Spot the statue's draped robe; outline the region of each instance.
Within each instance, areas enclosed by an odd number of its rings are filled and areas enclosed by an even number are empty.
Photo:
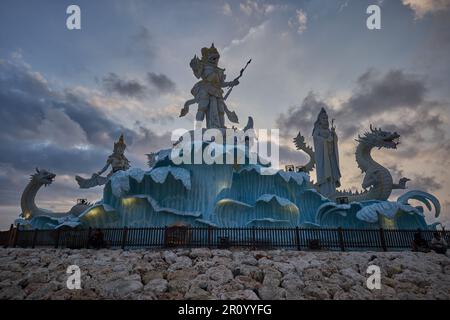
[[[199,111],[206,115],[206,128],[221,128],[225,127],[224,122],[224,107],[223,92],[221,85],[225,79],[224,70],[213,65],[209,64],[205,64],[203,68],[201,76],[202,80],[195,84],[191,92],[196,98],[199,103]]]
[[[321,194],[327,197],[332,196],[335,192],[337,187],[340,187],[340,182],[341,174],[339,168],[339,159],[337,141],[337,135],[329,130],[327,129],[318,129],[314,130],[313,137],[315,153],[316,172],[318,189]],[[327,136],[327,130],[329,137],[333,137],[331,142]]]
[[[204,63],[202,68],[198,75],[202,80],[196,83],[192,89],[191,92],[195,99],[187,102],[188,105],[194,101],[198,103],[198,112],[196,118],[197,121],[203,121],[206,115],[206,128],[225,128],[225,113],[231,122],[238,123],[238,119],[235,113],[229,110],[224,100],[222,87],[226,86],[230,83],[225,82],[226,77],[224,73],[225,69],[222,69],[212,64]]]

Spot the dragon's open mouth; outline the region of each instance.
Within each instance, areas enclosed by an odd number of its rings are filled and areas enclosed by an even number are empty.
[[[400,136],[398,135],[394,135],[388,138],[383,139],[383,141],[387,143],[392,145],[393,148],[394,146],[394,148],[398,145],[400,144]]]
[[[51,174],[51,175],[46,176],[44,180],[45,180],[45,185],[48,185],[54,182],[56,176],[55,174]]]
[[[383,140],[386,142],[390,142],[398,144],[400,139],[399,137],[395,137],[393,138],[389,138]]]

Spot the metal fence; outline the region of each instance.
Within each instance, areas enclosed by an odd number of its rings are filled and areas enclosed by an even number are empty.
[[[25,248],[46,247],[79,249],[92,247],[92,236],[98,229],[103,234],[104,246],[111,248],[157,248],[180,247],[202,247],[219,248],[242,247],[254,249],[271,249],[282,248],[300,250],[310,249],[337,250],[343,251],[348,250],[395,250],[410,249],[414,236],[419,230],[363,229],[313,229],[291,228],[269,228],[249,227],[245,228],[181,227],[123,228],[89,229],[54,230],[20,230],[11,226],[10,231],[0,232],[0,245],[7,247],[20,247]],[[420,233],[425,240],[430,241],[435,231],[421,230]],[[449,243],[450,241],[450,231],[437,231]]]

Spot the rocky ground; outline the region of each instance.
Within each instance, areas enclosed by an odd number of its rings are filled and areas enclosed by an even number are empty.
[[[162,251],[138,250],[97,250],[25,249],[0,249],[0,299],[215,299],[450,299],[450,257],[433,253],[391,252],[348,252],[262,251],[192,249],[181,249]],[[367,267],[373,263],[382,269],[381,289],[369,290],[366,285]],[[69,276],[66,272],[69,265],[78,265],[81,270],[81,290],[68,290],[65,284]]]

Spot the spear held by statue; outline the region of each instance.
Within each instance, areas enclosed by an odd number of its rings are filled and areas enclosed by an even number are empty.
[[[245,70],[250,63],[251,63],[252,59],[250,59],[246,64],[240,71],[240,73],[238,77],[236,77],[232,83],[234,83],[239,80],[242,76]],[[231,85],[229,89],[224,97],[224,100],[226,100],[232,91],[235,85]]]
[[[250,63],[251,63],[252,59],[250,59],[246,64],[240,71],[240,72],[239,76],[235,78],[232,82],[233,83],[229,88],[227,92],[224,97],[224,101],[226,101],[226,100],[232,91],[234,87],[238,81],[242,76],[245,70]],[[238,118],[235,112],[229,110],[226,104],[224,104],[224,110],[229,120],[234,123],[239,123]]]

